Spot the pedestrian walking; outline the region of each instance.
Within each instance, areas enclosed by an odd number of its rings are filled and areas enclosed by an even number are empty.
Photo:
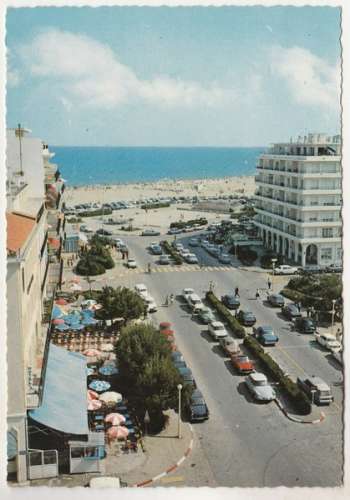
[[[257,301],[260,297],[259,289],[257,289],[256,292],[255,297]]]
[[[268,289],[269,290],[271,290],[271,286],[272,284],[270,279],[269,277],[267,281]]]
[[[239,289],[237,286],[235,289],[235,297],[240,297],[239,293]]]

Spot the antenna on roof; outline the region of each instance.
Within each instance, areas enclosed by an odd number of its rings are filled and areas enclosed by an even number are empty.
[[[19,139],[19,145],[20,163],[20,168],[19,175],[22,176],[24,175],[22,163],[22,144],[21,140],[24,134],[24,131],[20,124],[18,124],[18,128],[16,129],[15,130],[15,134]]]

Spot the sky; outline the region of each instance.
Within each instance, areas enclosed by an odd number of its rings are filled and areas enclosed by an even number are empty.
[[[160,7],[37,8],[8,8],[6,20],[7,71],[7,127],[15,127],[19,122],[51,145],[123,146],[262,146],[310,132],[340,133],[340,10],[332,7],[180,7],[176,8]]]

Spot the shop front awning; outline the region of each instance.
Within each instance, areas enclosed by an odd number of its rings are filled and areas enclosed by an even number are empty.
[[[29,412],[29,416],[36,421],[42,424],[62,432],[70,434],[88,434],[87,406],[86,397],[86,359],[83,355],[69,351],[51,344],[49,350],[46,369],[42,405],[38,408]]]

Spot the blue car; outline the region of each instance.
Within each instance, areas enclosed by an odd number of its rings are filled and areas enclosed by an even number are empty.
[[[255,337],[262,345],[267,346],[273,346],[277,343],[279,339],[277,335],[274,332],[272,327],[270,326],[259,326],[255,331]]]

